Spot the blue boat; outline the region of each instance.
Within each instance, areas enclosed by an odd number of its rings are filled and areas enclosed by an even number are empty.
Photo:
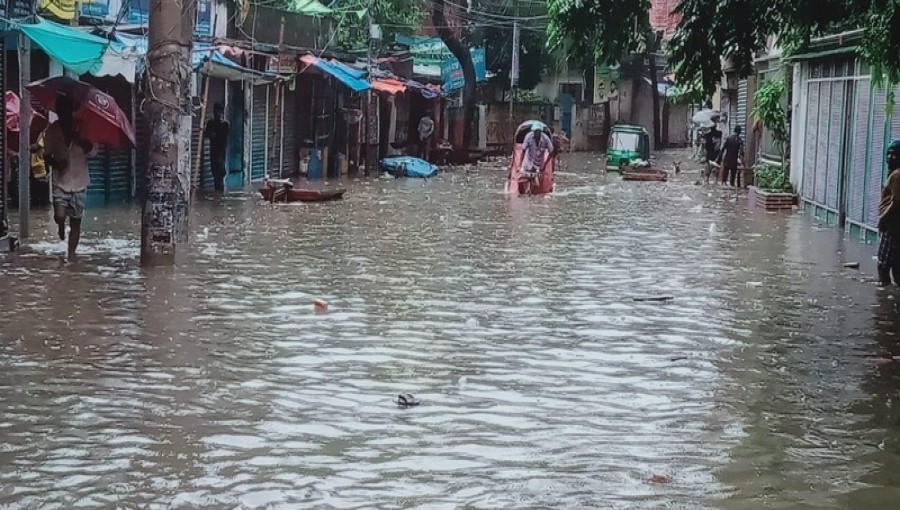
[[[422,159],[409,156],[395,156],[382,159],[381,166],[384,171],[396,177],[426,178],[435,176],[438,170],[436,166]]]

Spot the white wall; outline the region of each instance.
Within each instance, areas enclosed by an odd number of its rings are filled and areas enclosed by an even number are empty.
[[[553,102],[557,101],[558,97],[559,85],[563,83],[576,83],[582,85],[582,90],[584,90],[584,79],[580,70],[573,70],[564,69],[557,72],[552,72],[544,75],[541,81],[535,88],[535,92]],[[574,101],[579,102],[583,99],[577,96]]]

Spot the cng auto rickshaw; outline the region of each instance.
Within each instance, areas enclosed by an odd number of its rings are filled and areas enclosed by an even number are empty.
[[[650,144],[648,131],[640,126],[621,124],[612,127],[607,150],[607,169],[617,171],[637,160],[648,161],[650,154]]]

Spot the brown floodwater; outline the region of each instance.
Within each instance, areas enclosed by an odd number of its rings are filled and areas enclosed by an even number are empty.
[[[559,177],[555,195],[512,199],[502,194],[503,169],[489,166],[427,180],[375,180],[349,183],[344,202],[270,206],[248,192],[196,204],[183,264],[174,269],[139,268],[139,214],[135,208],[90,209],[80,259],[66,263],[45,213],[39,213],[31,246],[15,255],[0,255],[0,508],[573,508],[874,509],[900,507],[900,370],[900,363],[878,366],[872,358],[900,354],[899,296],[872,284],[873,250],[797,214],[769,214],[749,209],[744,194],[695,186],[687,176],[665,183],[625,183],[575,165]],[[408,391],[424,402],[418,407],[399,409],[391,400]],[[329,312],[316,314],[314,299],[329,301]],[[842,269],[845,261],[861,261],[862,271]],[[668,302],[634,300],[646,296],[672,296]]]

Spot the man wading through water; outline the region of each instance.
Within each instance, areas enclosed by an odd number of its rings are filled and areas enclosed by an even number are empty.
[[[64,96],[58,96],[55,111],[58,118],[47,130],[44,137],[44,154],[46,162],[52,170],[54,216],[60,240],[66,240],[65,222],[68,217],[70,228],[68,246],[69,256],[74,255],[79,244],[86,192],[89,182],[88,159],[95,151],[95,145],[81,138],[79,132],[79,126],[74,125],[73,114],[76,108],[71,98]]]
[[[878,269],[880,282],[884,285],[891,285],[891,276],[893,276],[893,283],[900,285],[900,140],[895,140],[890,145],[886,153],[889,176],[883,189],[879,209],[879,215],[878,226],[881,237],[878,253]]]
[[[225,188],[226,164],[226,154],[230,127],[228,122],[224,120],[224,109],[222,103],[216,103],[214,107],[214,118],[206,123],[205,135],[210,141],[210,147],[211,169],[214,180],[215,192],[224,192]]]

